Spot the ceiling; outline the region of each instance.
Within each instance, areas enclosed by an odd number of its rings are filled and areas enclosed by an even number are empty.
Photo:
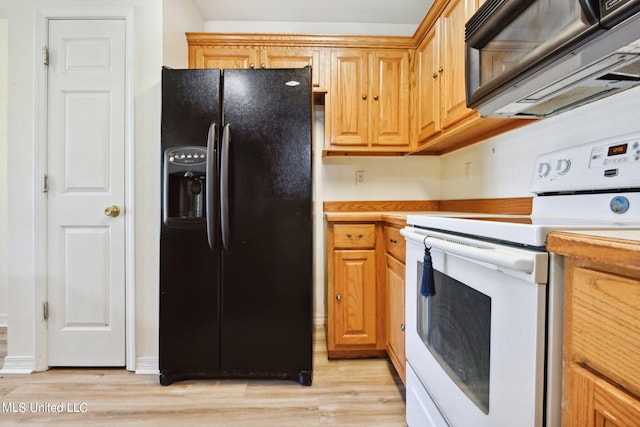
[[[298,22],[349,23],[394,24],[413,24],[417,27],[434,0],[193,0],[201,12],[206,21],[253,21]]]

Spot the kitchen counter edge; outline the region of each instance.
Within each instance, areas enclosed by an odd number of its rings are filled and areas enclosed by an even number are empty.
[[[555,231],[549,234],[547,238],[547,250],[560,255],[578,258],[601,264],[616,265],[640,273],[640,240],[636,240],[634,234],[630,234],[628,238],[622,238],[617,234],[613,234],[606,230],[587,232],[577,232]]]

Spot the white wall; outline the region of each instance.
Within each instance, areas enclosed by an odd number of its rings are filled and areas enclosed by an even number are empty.
[[[163,12],[164,16],[163,29],[163,65],[173,68],[188,68],[188,47],[185,32],[198,32],[203,31],[204,25],[204,21],[199,10],[191,0],[163,0]]]
[[[640,131],[640,88],[635,88],[573,110],[557,116],[546,119],[441,157],[441,191],[443,199],[522,197],[532,196],[529,189],[535,158],[539,154],[562,148],[602,139],[613,136]]]
[[[314,262],[314,311],[316,323],[323,322],[326,314],[326,277],[325,273],[326,261],[326,246],[325,225],[323,213],[323,201],[375,201],[398,200],[440,200],[440,161],[438,157],[416,156],[394,157],[322,157],[322,149],[324,145],[324,108],[317,105],[314,147]],[[356,183],[355,171],[364,171],[364,183]]]
[[[7,255],[7,206],[8,204],[7,197],[7,99],[8,45],[8,21],[4,18],[0,18],[0,326],[7,326],[8,296]]]
[[[415,32],[418,26],[409,24],[382,24],[360,23],[332,23],[310,22],[263,22],[241,21],[206,21],[204,31],[209,32],[236,33],[264,33],[297,34],[325,34],[356,35],[377,35],[400,36],[412,36]]]
[[[10,2],[7,9],[9,23],[9,98],[12,104],[8,114],[8,186],[9,190],[8,243],[11,250],[8,256],[8,297],[11,302],[9,309],[8,354],[5,365],[10,361],[20,368],[29,369],[41,355],[36,353],[35,343],[36,319],[41,308],[34,307],[36,283],[44,275],[44,271],[36,271],[34,260],[41,249],[35,246],[35,233],[36,201],[40,196],[35,159],[41,155],[35,133],[36,123],[36,67],[40,66],[41,48],[36,40],[36,8],[131,7],[134,13],[133,26],[133,78],[132,85],[135,122],[133,132],[136,165],[135,176],[135,246],[136,351],[139,358],[157,358],[158,272],[159,189],[157,185],[160,153],[160,83],[162,59],[162,7],[158,0],[113,0],[107,3],[99,0],[23,0]]]
[[[323,159],[321,174],[316,177],[321,183],[321,196],[323,201],[366,200],[440,200],[440,162],[438,157],[412,156],[403,157],[328,157]],[[355,175],[357,171],[364,171],[364,179],[362,183],[356,183]]]

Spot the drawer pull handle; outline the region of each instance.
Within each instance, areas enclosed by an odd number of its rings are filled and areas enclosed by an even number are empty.
[[[336,300],[339,301],[341,301],[342,297],[341,298],[341,294],[337,294],[336,296]]]
[[[355,236],[351,235],[353,234],[347,233],[346,236],[347,238],[351,239],[355,238],[360,239],[364,237],[364,234],[359,234]]]
[[[397,244],[398,242],[398,240],[394,239],[390,239],[390,242],[394,244]]]

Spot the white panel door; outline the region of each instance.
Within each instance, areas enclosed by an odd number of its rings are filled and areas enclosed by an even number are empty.
[[[125,20],[49,20],[48,114],[48,273],[48,366],[124,366],[125,362],[125,169]],[[119,216],[113,208],[109,217],[105,209],[112,206],[120,208]]]

